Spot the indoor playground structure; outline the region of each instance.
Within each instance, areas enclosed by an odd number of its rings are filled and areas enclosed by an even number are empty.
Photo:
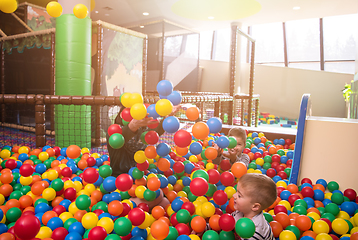
[[[230,89],[227,93],[198,92],[194,89],[175,89],[193,80],[198,88],[200,71],[195,57],[184,68],[188,70],[181,84],[164,77],[173,76],[173,65],[183,63],[186,55],[171,60],[165,53],[165,40],[178,36],[195,38],[196,34],[168,21],[149,23],[161,27],[150,33],[137,32],[136,27],[126,29],[99,21],[93,23],[87,15],[88,6],[71,5],[71,13],[66,12],[67,5],[51,1],[47,11],[53,18],[40,14],[39,20],[47,21],[42,30],[28,30],[27,20],[38,23],[24,13],[25,19],[16,20],[21,24],[14,31],[25,27],[29,32],[6,35],[7,29],[1,32],[1,69],[0,182],[0,239],[93,240],[201,240],[222,240],[249,239],[255,234],[256,226],[250,218],[242,218],[237,221],[232,216],[237,179],[248,173],[266,174],[277,185],[277,200],[263,211],[276,239],[287,240],[303,240],[358,239],[358,208],[356,164],[351,153],[357,143],[353,134],[358,126],[356,120],[311,117],[309,95],[303,95],[297,127],[297,134],[289,135],[258,131],[259,113],[259,97],[253,93],[255,40],[245,34],[236,26],[232,26]],[[121,114],[123,127],[133,119],[140,120],[148,116],[153,118],[153,124],[139,137],[147,146],[136,151],[133,157],[134,166],[127,172],[114,177],[106,144],[115,149],[126,147],[121,125],[112,124],[121,106],[125,107]],[[236,42],[239,34],[245,36],[251,44],[249,94],[235,94],[235,80]],[[244,153],[250,157],[249,166],[225,159],[218,164],[212,162],[218,155],[213,143],[226,150],[237,147],[237,139],[227,134],[229,129],[237,124],[248,132]],[[17,9],[13,0],[0,0],[0,11],[9,15]],[[152,49],[151,40],[162,50],[161,58],[153,66],[149,56]],[[163,195],[170,204],[150,207],[151,202],[160,200]],[[160,136],[154,130],[161,119],[165,134]],[[265,113],[260,113],[267,123],[279,120]],[[169,116],[177,104],[183,106],[175,116]],[[24,11],[33,5],[24,4],[19,7]],[[67,40],[81,38],[81,43]],[[132,198],[138,198],[142,202],[137,204]],[[56,17],[56,30],[52,25]],[[167,33],[172,28],[175,33]]]

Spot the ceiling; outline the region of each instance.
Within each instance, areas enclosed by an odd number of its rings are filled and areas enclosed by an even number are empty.
[[[241,23],[245,26],[256,24],[294,20],[298,19],[317,18],[337,15],[354,14],[358,13],[358,0],[204,0],[111,0],[96,0],[95,7],[91,14],[92,20],[100,20],[124,27],[139,25],[158,20],[165,19],[196,31],[214,30],[216,29],[227,28],[234,22]],[[197,2],[195,1],[209,3],[219,2],[222,4],[206,7],[182,5],[190,3]],[[232,7],[228,5],[236,2],[250,2],[256,6],[256,10],[249,9],[247,5]],[[45,7],[50,0],[29,0],[28,2]],[[205,19],[205,11],[210,11],[209,15],[219,14],[213,20]],[[230,11],[230,9],[236,9],[241,15],[235,16],[235,11]],[[175,9],[175,5],[181,5],[181,12]],[[297,6],[301,7],[298,11],[292,9]],[[144,17],[143,12],[150,13]],[[198,20],[199,14],[201,17],[202,20]],[[182,16],[175,14],[179,12]],[[214,12],[209,10],[215,9]],[[26,2],[20,0],[19,2]],[[247,16],[253,13],[253,15]]]

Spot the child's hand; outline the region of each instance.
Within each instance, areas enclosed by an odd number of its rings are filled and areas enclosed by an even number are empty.
[[[223,152],[223,156],[230,159],[231,161],[235,161],[237,157],[238,153],[237,149],[235,148],[229,148],[227,152]]]
[[[173,116],[181,109],[181,105],[175,105],[174,107],[173,105],[173,109],[172,112],[167,116]]]
[[[130,129],[134,132],[135,132],[141,127],[143,127],[153,124],[153,118],[151,117],[146,117],[140,120],[132,119],[128,125]]]
[[[223,153],[223,149],[219,147],[216,143],[212,143],[214,144],[212,146],[217,150],[218,154],[217,156],[219,156]]]

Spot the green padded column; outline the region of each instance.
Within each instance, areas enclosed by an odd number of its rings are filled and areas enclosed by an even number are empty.
[[[72,14],[64,14],[56,19],[56,40],[55,44],[56,62],[56,72],[55,95],[76,95],[87,96],[91,95],[91,39],[92,23],[90,18],[79,19]],[[57,105],[55,108],[55,121],[56,145],[60,147],[67,147],[70,145],[77,145],[82,148],[85,147],[91,147],[91,106],[67,105]]]

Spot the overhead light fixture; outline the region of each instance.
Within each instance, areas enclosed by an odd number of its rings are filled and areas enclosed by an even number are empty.
[[[144,17],[145,16],[148,16],[150,14],[147,12],[143,12]]]
[[[215,18],[213,16],[209,16],[208,18],[209,20],[213,20]]]
[[[95,11],[96,15],[98,12],[99,11]]]
[[[106,12],[105,16],[109,16],[108,12],[107,14]]]
[[[145,27],[142,25],[138,27],[143,28]]]
[[[294,8],[293,6],[293,10],[299,10],[301,8],[299,6],[295,6]]]

